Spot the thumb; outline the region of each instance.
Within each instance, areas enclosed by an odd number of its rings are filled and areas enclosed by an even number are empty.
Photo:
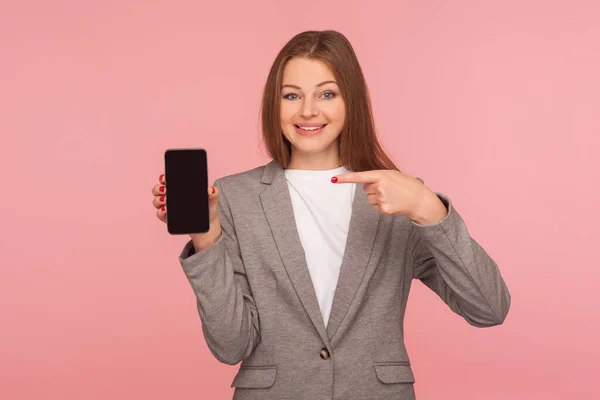
[[[212,185],[208,187],[209,203],[209,219],[211,222],[215,220],[218,216],[218,206],[219,192],[218,188]]]

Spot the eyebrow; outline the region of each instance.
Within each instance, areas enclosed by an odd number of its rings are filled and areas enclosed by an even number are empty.
[[[282,89],[285,87],[291,87],[299,90],[303,90],[298,86],[290,84],[286,84],[281,87]],[[315,87],[320,87],[324,85],[329,83],[333,83],[337,85],[338,84],[334,81],[325,81],[320,83]]]

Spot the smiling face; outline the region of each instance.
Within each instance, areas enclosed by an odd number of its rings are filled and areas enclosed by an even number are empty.
[[[280,116],[282,132],[292,145],[291,163],[287,168],[296,169],[333,169],[340,166],[337,139],[344,126],[345,118],[345,104],[342,98],[333,73],[327,64],[315,59],[293,58],[287,62],[284,70],[282,80]]]

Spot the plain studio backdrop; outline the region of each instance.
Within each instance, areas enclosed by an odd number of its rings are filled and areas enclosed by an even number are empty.
[[[0,8],[0,123],[1,140],[0,397],[4,399],[231,399],[231,381],[238,367],[221,364],[211,356],[203,338],[193,293],[177,260],[187,237],[169,235],[165,225],[156,218],[150,190],[163,170],[163,151],[172,147],[206,147],[211,180],[269,162],[259,143],[259,102],[268,70],[280,48],[294,35],[305,30],[335,29],[350,38],[368,80],[379,136],[401,169],[424,179],[429,188],[449,195],[475,238],[498,263],[512,295],[512,307],[504,325],[486,329],[473,328],[416,280],[409,301],[405,324],[407,345],[416,377],[417,399],[530,400],[599,399],[597,374],[600,357],[599,225],[600,183],[600,4],[594,0],[429,1],[256,1],[218,2],[173,0],[147,1],[5,1]]]

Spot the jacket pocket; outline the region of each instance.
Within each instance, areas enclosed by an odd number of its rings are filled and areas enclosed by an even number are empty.
[[[387,384],[394,383],[414,383],[415,381],[412,369],[408,363],[400,362],[396,363],[388,363],[374,364],[374,368],[377,376],[380,381]]]
[[[276,366],[262,366],[260,367],[241,367],[235,377],[230,387],[245,388],[268,388],[274,385],[276,376]]]

